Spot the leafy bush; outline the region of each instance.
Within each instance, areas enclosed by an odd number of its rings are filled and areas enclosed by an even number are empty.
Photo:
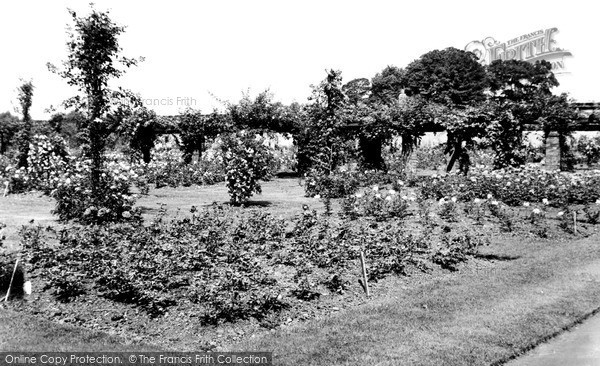
[[[422,147],[418,148],[413,152],[416,156],[416,169],[427,169],[436,170],[441,167],[445,166],[447,162],[444,153],[444,145],[439,145],[431,147]]]
[[[319,298],[324,292],[343,293],[355,280],[361,251],[366,255],[369,281],[378,281],[388,276],[405,274],[409,265],[417,265],[427,259],[435,258],[436,263],[459,263],[473,253],[480,240],[472,231],[466,231],[454,239],[439,239],[439,233],[408,233],[401,221],[401,215],[393,216],[382,222],[369,218],[354,221],[344,220],[331,220],[306,206],[301,214],[289,221],[275,218],[265,211],[253,209],[249,210],[214,205],[201,210],[192,207],[189,216],[167,219],[164,207],[154,219],[144,225],[138,222],[111,223],[104,225],[73,225],[56,233],[35,226],[22,229],[23,257],[28,268],[59,301],[87,301],[89,297],[97,296],[116,302],[131,304],[153,317],[163,316],[174,305],[191,306],[203,324],[216,324],[254,318],[266,326],[285,309],[300,300],[309,301]],[[434,250],[438,241],[446,244],[447,250]],[[47,238],[55,234],[53,241]]]
[[[347,196],[342,203],[343,214],[352,219],[365,216],[373,217],[376,221],[383,221],[395,218],[401,219],[408,215],[409,201],[409,197],[398,192],[392,189],[388,190],[380,189],[377,185],[362,193],[358,193],[354,195]]]
[[[465,262],[469,256],[475,254],[478,247],[489,244],[489,240],[483,237],[477,236],[466,230],[460,230],[455,232],[447,228],[444,232],[441,238],[441,242],[439,248],[433,253],[432,260],[435,263],[446,269],[454,271],[458,270],[457,266],[462,262]]]
[[[440,208],[439,216],[443,219],[449,222],[455,222],[459,220],[457,219],[458,213],[458,206],[456,196],[449,199],[443,198],[438,201]]]
[[[150,163],[146,165],[144,173],[149,183],[154,184],[158,188],[169,186],[171,187],[214,184],[225,180],[225,176],[223,168],[223,157],[218,144],[204,152],[199,160],[194,161],[190,161],[187,165],[184,161],[184,155],[178,148],[173,140],[165,137],[161,139],[155,145],[151,153],[152,157]]]
[[[355,174],[348,172],[338,172],[327,175],[315,170],[311,170],[306,176],[304,187],[306,196],[309,197],[314,197],[318,195],[325,198],[340,198],[355,193],[358,188],[359,182]]]
[[[226,174],[226,183],[230,197],[231,204],[238,206],[246,203],[253,193],[261,193],[261,187],[258,180],[269,179],[272,173],[269,169],[269,161],[273,159],[271,153],[265,144],[262,137],[243,130],[224,137],[222,148],[224,152],[224,163]]]
[[[462,201],[468,201],[478,198],[483,198],[489,195],[511,206],[518,206],[525,202],[542,202],[545,198],[552,207],[563,207],[569,204],[584,204],[594,202],[600,198],[600,175],[596,172],[580,173],[551,172],[527,168],[507,168],[494,171],[474,169],[468,177],[452,174],[427,178],[421,183],[422,194],[427,198],[440,199],[447,196],[456,196]]]
[[[27,161],[27,167],[17,168],[17,165],[12,165],[6,160],[3,172],[0,172],[0,177],[4,178],[5,186],[8,185],[10,193],[18,193],[33,190],[40,190],[47,193],[55,189],[61,176],[68,170],[73,159],[68,154],[66,142],[62,138],[57,136],[49,137],[45,135],[34,135],[31,139],[28,150]]]
[[[57,246],[46,243],[39,228],[26,228],[22,232],[26,260],[33,269],[47,279],[47,285],[54,289],[55,296],[61,301],[72,301],[82,294],[84,289],[114,301],[135,304],[152,316],[161,316],[170,307],[181,301],[200,302],[204,308],[201,317],[206,324],[252,317],[259,319],[286,306],[279,296],[283,291],[258,262],[268,251],[263,247],[267,241],[281,237],[283,230],[279,222],[267,216],[258,215],[245,220],[236,220],[230,213],[217,206],[202,212],[195,212],[193,217],[167,221],[160,215],[146,227],[135,224],[119,224],[96,226],[74,226],[59,232]]]
[[[576,146],[576,151],[584,157],[586,163],[590,166],[596,163],[600,160],[600,137],[592,138],[586,136],[582,136],[575,142]]]
[[[56,205],[53,213],[57,215],[61,222],[73,220],[85,224],[125,221],[139,219],[139,213],[132,208],[137,197],[130,192],[130,184],[140,176],[125,163],[108,163],[101,175],[97,189],[98,197],[92,197],[92,190],[89,172],[90,166],[89,161],[76,161],[66,174],[62,176],[56,187],[50,194],[56,199]]]

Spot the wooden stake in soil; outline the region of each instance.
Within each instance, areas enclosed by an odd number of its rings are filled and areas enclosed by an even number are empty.
[[[364,288],[365,292],[367,296],[370,296],[369,286],[367,280],[366,265],[365,260],[364,253],[362,250],[360,253],[360,259],[361,263],[362,273]]]
[[[6,197],[8,193],[9,187],[9,185],[7,181],[6,183],[8,184],[5,184],[5,188],[4,190],[3,197]]]
[[[577,234],[577,214],[575,210],[573,213],[574,231],[574,233]]]
[[[19,262],[19,258],[17,258],[13,271],[9,285],[6,295],[4,299],[4,302],[7,302],[11,289],[14,278],[17,268]]]

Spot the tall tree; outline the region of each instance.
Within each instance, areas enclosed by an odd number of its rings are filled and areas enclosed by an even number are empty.
[[[484,68],[477,60],[474,54],[454,48],[430,51],[408,65],[402,79],[402,85],[407,96],[419,95],[428,100],[448,106],[462,106],[471,105],[485,100],[484,92],[488,84],[487,76]]]
[[[389,65],[371,79],[371,91],[372,99],[377,99],[384,103],[388,104],[393,101],[397,100],[402,93],[403,87],[402,83],[404,74],[403,70],[395,66]]]
[[[469,160],[468,150],[473,146],[473,137],[480,135],[480,129],[486,115],[483,111],[489,109],[487,105],[480,105],[486,101],[485,91],[488,85],[488,79],[484,68],[478,62],[474,54],[454,48],[449,48],[442,50],[434,50],[423,55],[417,60],[409,64],[401,82],[407,96],[413,96],[418,95],[427,100],[443,106],[444,114],[440,116],[441,121],[446,120],[445,126],[449,127],[446,153],[451,155],[446,170],[451,171],[456,161],[460,162],[461,171],[466,172],[468,168]]]
[[[523,164],[525,160],[525,147],[523,143],[523,135],[524,125],[536,123],[543,115],[544,111],[541,107],[540,100],[552,98],[551,88],[558,86],[558,82],[551,70],[551,64],[546,61],[538,61],[533,64],[525,61],[515,60],[496,60],[486,68],[490,84],[491,98],[495,111],[494,118],[489,127],[487,136],[488,144],[494,146],[494,167],[499,168],[507,166],[517,166]]]
[[[68,37],[67,46],[69,53],[67,60],[63,62],[64,70],[60,71],[53,65],[48,64],[49,69],[67,80],[68,84],[77,87],[82,94],[73,98],[69,102],[85,109],[87,119],[85,127],[86,146],[85,153],[92,161],[90,178],[93,199],[101,199],[98,192],[103,164],[103,153],[108,136],[114,131],[114,124],[106,121],[106,114],[109,108],[112,93],[108,85],[109,80],[121,77],[124,71],[117,68],[118,64],[129,67],[137,64],[138,60],[120,56],[121,48],[118,41],[119,36],[124,32],[125,28],[114,23],[110,18],[108,12],[97,11],[92,7],[90,14],[79,18],[74,11],[69,10],[74,26],[68,28]]]

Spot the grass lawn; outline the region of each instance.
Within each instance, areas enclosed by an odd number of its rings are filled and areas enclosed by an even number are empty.
[[[586,239],[566,242],[505,240],[494,243],[488,250],[498,256],[517,259],[498,261],[491,266],[473,261],[459,273],[448,273],[437,276],[417,276],[413,278],[397,278],[386,295],[368,304],[298,328],[277,332],[232,346],[236,350],[251,349],[274,350],[278,365],[362,365],[367,364],[390,365],[495,365],[503,363],[597,311],[600,306],[600,237],[596,235]]]
[[[104,333],[54,323],[4,309],[0,309],[0,351],[12,351],[62,352],[85,351],[89,352],[98,351],[157,351],[161,350],[152,346],[139,344],[124,338],[112,337]]]
[[[431,273],[416,273],[409,277],[391,277],[373,287],[374,297],[368,304],[336,312],[329,316],[248,338],[240,343],[228,345],[230,350],[262,350],[275,352],[275,365],[477,365],[500,364],[588,316],[600,307],[600,236],[596,234],[584,239],[559,240],[524,239],[520,237],[500,237],[482,251],[488,256],[471,260],[458,273],[436,269]],[[0,310],[0,350],[127,350],[150,349],[154,347],[133,344],[131,339],[117,338],[93,331],[65,326],[6,310]],[[176,214],[177,207],[186,213],[192,205],[201,206],[229,200],[224,185],[153,190],[137,202],[147,217],[152,217],[161,203],[167,204],[170,214]],[[33,218],[42,223],[53,223],[49,210],[53,207],[52,200],[34,195],[0,197],[0,220],[8,224],[8,245],[17,248],[17,228]],[[263,184],[263,194],[254,197],[253,204],[266,207],[276,216],[291,216],[298,212],[305,203],[322,209],[323,205],[317,200],[304,197],[296,179],[281,179]]]

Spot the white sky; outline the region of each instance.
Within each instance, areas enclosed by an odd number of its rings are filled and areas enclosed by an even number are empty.
[[[596,43],[598,17],[591,7],[591,2],[546,0],[526,1],[410,1],[346,1],[306,0],[298,1],[254,0],[196,1],[125,1],[99,0],[95,2],[97,10],[110,10],[114,21],[128,27],[120,40],[124,55],[130,57],[144,56],[147,60],[114,83],[142,94],[143,98],[172,100],[172,105],[151,107],[159,114],[175,114],[186,106],[176,98],[194,98],[196,108],[208,113],[219,104],[211,95],[236,102],[248,88],[253,96],[268,87],[275,95],[275,99],[287,103],[294,101],[305,102],[310,93],[310,84],[315,84],[324,78],[326,68],[341,69],[345,81],[360,77],[371,78],[388,64],[403,67],[426,52],[451,46],[463,49],[468,42],[491,36],[501,42],[541,29],[558,27],[557,46],[571,51],[574,57],[566,59],[567,74],[559,75],[560,91],[568,92],[579,101],[600,101],[600,74],[598,67],[600,48]],[[19,78],[32,79],[35,87],[32,111],[33,119],[48,118],[44,110],[74,94],[65,81],[47,70],[46,63],[60,64],[66,57],[66,25],[70,22],[67,6],[82,15],[89,10],[88,1],[21,0],[0,2],[0,35],[2,54],[0,58],[0,112],[8,110],[14,114]]]

